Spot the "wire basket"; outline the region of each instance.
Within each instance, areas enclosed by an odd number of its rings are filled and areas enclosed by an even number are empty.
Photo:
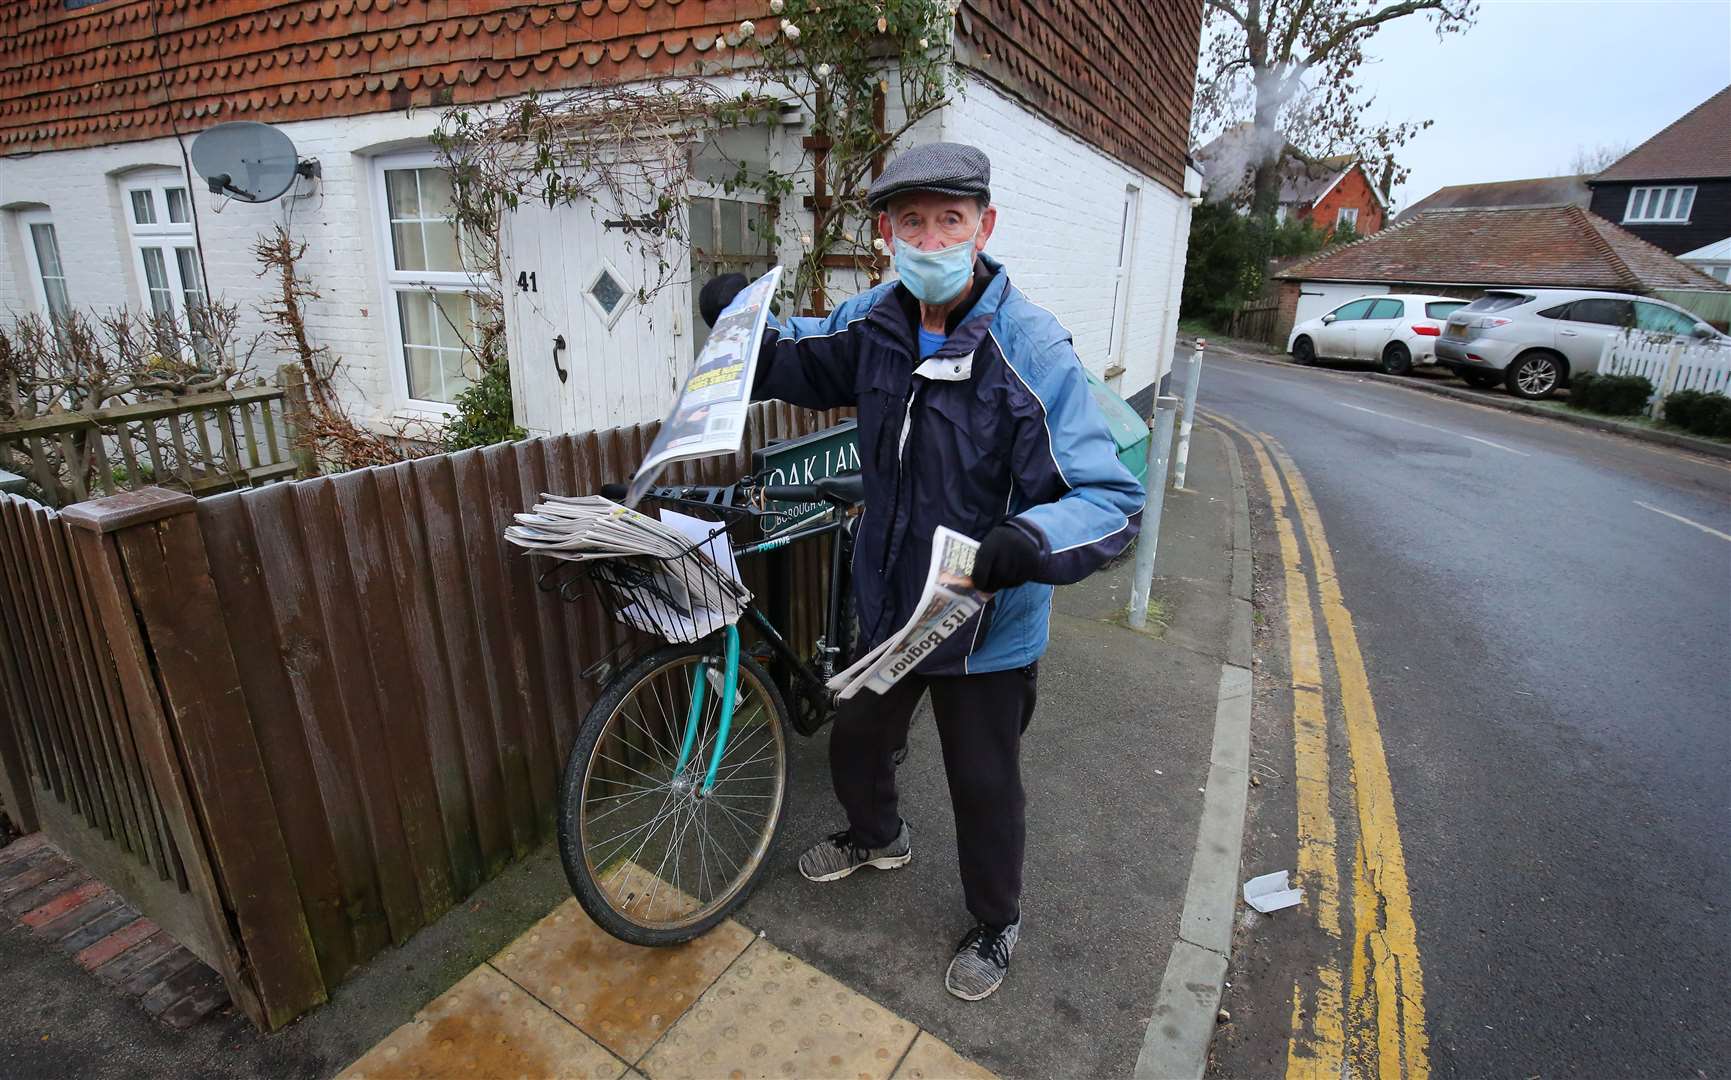
[[[704,538],[672,557],[628,556],[590,560],[582,564],[582,575],[595,585],[601,602],[616,621],[675,643],[692,643],[738,621],[752,595],[737,578],[725,522]]]

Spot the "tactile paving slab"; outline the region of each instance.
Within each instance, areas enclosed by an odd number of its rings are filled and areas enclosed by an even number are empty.
[[[628,1062],[635,1062],[699,997],[753,940],[752,933],[731,920],[689,944],[666,948],[645,948],[620,942],[595,924],[575,900],[567,900],[491,960],[492,964],[555,1011]]]
[[[882,1080],[889,1077],[918,1033],[913,1025],[800,960],[758,939],[637,1064],[650,1080],[780,1078],[836,1078]]]
[[[532,1078],[539,1080],[620,1080],[628,1066],[492,968],[481,965],[338,1075],[340,1080],[436,1080],[447,1077]]]
[[[945,1043],[928,1032],[921,1031],[895,1073],[892,1080],[997,1080],[996,1074],[961,1056]]]

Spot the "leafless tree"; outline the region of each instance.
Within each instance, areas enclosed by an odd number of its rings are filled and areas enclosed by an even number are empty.
[[[1591,145],[1578,145],[1567,166],[1565,175],[1594,175],[1605,170],[1612,164],[1628,154],[1633,148],[1626,142]]]
[[[1359,80],[1368,42],[1383,24],[1417,14],[1431,20],[1439,37],[1468,29],[1477,13],[1477,0],[1205,0],[1206,30],[1198,76],[1196,120],[1199,132],[1249,123],[1233,152],[1213,166],[1231,178],[1251,172],[1249,204],[1254,217],[1272,220],[1278,204],[1282,164],[1294,159],[1311,165],[1328,155],[1351,152],[1365,162],[1385,198],[1409,171],[1398,164],[1396,153],[1411,137],[1431,124],[1430,120],[1368,125],[1362,120],[1374,100]]]

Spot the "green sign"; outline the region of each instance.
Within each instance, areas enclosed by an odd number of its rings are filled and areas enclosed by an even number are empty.
[[[822,478],[861,470],[856,421],[849,420],[836,426],[795,439],[773,443],[753,453],[753,471],[767,485],[790,485],[811,484]],[[765,535],[776,535],[806,523],[820,516],[829,509],[829,504],[819,501],[801,504],[772,502],[767,506],[785,514],[773,527],[765,529]]]

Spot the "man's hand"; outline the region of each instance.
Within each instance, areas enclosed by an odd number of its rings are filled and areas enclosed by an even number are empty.
[[[1040,556],[1038,545],[1022,530],[1008,524],[1001,524],[993,529],[981,543],[975,558],[973,581],[976,587],[986,592],[995,592],[1020,585],[1032,580],[1039,568]]]
[[[700,315],[708,326],[713,327],[722,310],[748,285],[749,281],[744,274],[735,272],[719,276],[706,283],[699,293],[699,307]]]

